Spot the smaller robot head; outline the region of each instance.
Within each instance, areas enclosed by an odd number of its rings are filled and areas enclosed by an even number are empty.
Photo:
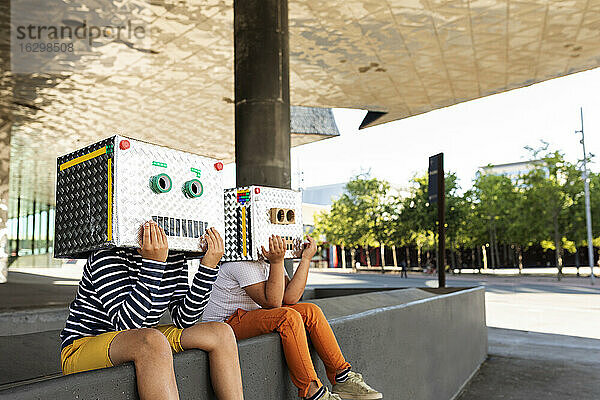
[[[286,241],[286,258],[298,258],[301,254],[303,234],[303,228],[301,214],[301,195],[300,191],[259,186],[252,186],[225,190],[225,248],[224,261],[245,260],[262,260],[261,247],[268,248],[268,240],[271,235],[281,236]]]

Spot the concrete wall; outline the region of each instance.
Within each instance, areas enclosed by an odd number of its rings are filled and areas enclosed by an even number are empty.
[[[443,400],[453,398],[485,359],[487,351],[487,335],[485,325],[484,288],[473,288],[440,295],[417,289],[407,289],[318,300],[313,301],[322,307],[332,326],[347,360],[353,364],[354,370],[361,372],[372,386],[382,391],[386,399],[420,399]],[[137,399],[133,366],[127,365],[45,380],[0,391],[0,399],[63,399],[86,398]],[[297,399],[297,391],[290,381],[278,336],[271,334],[242,341],[239,345],[245,395],[245,399]],[[203,351],[187,351],[175,356],[174,360],[178,386],[182,398],[214,399],[209,381],[207,356]],[[319,376],[326,381],[324,367],[313,350],[313,358]]]

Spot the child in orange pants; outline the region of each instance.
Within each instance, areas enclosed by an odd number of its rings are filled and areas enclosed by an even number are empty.
[[[317,305],[310,303],[298,303],[305,289],[310,261],[316,252],[316,242],[308,236],[309,243],[303,251],[301,262],[292,279],[287,278],[283,264],[285,245],[283,239],[278,236],[272,236],[269,240],[269,251],[262,248],[263,256],[270,262],[260,261],[247,261],[223,263],[213,289],[210,299],[203,316],[203,321],[226,321],[232,328],[238,340],[278,331],[281,338],[286,359],[293,383],[299,390],[299,396],[309,400],[348,399],[366,400],[382,398],[382,394],[367,385],[360,374],[351,371],[351,365],[345,360],[332,330],[322,311]],[[309,352],[306,330],[316,350],[325,365],[328,378],[333,386],[333,393],[323,386],[316,374]]]

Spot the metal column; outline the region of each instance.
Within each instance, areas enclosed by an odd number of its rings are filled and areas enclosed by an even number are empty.
[[[438,245],[439,249],[438,272],[438,287],[446,287],[445,268],[446,264],[445,249],[445,181],[444,164],[443,157],[443,153],[441,153],[439,158],[438,171]]]
[[[587,169],[587,155],[585,147],[585,141],[583,123],[583,115],[582,108],[580,108],[581,126],[581,130],[575,132],[577,133],[581,133],[582,137],[581,141],[583,153],[583,167],[582,176],[584,183],[585,203],[587,236],[588,248],[588,262],[590,266],[590,281],[593,286],[594,284],[594,263],[593,244],[592,223],[592,219],[590,202],[589,181]]]
[[[7,123],[0,128],[0,283],[5,283],[8,278],[8,229],[7,225],[8,219],[9,181],[10,139],[11,128],[12,124]]]
[[[32,224],[31,245],[31,254],[32,256],[35,254],[35,250],[36,230],[36,201],[34,197],[32,208]]]
[[[21,230],[20,213],[21,199],[22,198],[18,197],[17,201],[17,205],[16,222],[17,220],[16,229],[15,252],[15,257],[19,257],[20,243],[20,228]]]
[[[49,231],[50,229],[50,212],[51,206],[49,203],[47,208],[46,215],[46,236],[45,253],[49,253],[49,249],[50,235]]]
[[[254,185],[263,185],[284,188],[291,188],[290,157],[290,110],[289,87],[289,45],[287,0],[234,0],[235,83],[235,145],[237,186]]]
[[[445,268],[446,264],[445,259],[445,179],[443,163],[443,152],[429,157],[428,180],[428,197],[430,204],[437,203],[437,207],[438,215],[437,219],[438,235],[438,252],[437,261],[438,283],[439,287],[445,287]]]
[[[8,217],[9,183],[10,148],[12,124],[13,122],[12,115],[13,100],[14,74],[4,74],[3,78],[2,87],[3,94],[0,100],[0,283],[6,282],[8,277],[8,231],[7,227]],[[11,23],[10,19],[11,11],[11,2],[8,1],[0,3],[0,15],[4,16],[0,20],[0,38],[10,38]],[[2,53],[2,57],[0,57],[0,70],[5,71],[10,71],[11,62],[10,47],[10,40],[3,40],[0,49]]]
[[[236,186],[261,185],[291,189],[289,67],[288,7],[287,0],[234,0],[235,94],[235,134]],[[293,263],[289,260],[285,260],[285,267],[289,276],[293,276]]]

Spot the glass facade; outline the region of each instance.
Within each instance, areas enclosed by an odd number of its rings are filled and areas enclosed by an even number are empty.
[[[53,252],[55,206],[43,203],[34,200],[22,198],[9,198],[9,217],[7,222],[8,238],[8,251],[11,259],[21,256],[43,254]]]

